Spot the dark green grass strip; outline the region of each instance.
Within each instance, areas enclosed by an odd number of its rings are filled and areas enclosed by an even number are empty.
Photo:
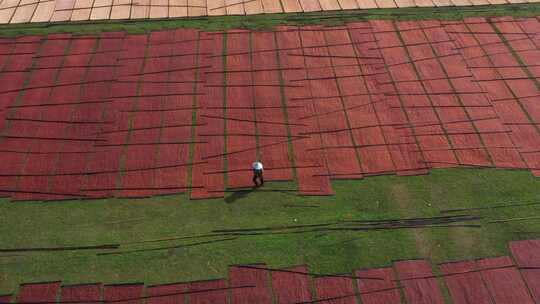
[[[416,8],[352,10],[333,12],[267,14],[246,16],[230,16],[198,17],[175,19],[131,20],[114,21],[110,20],[82,22],[37,23],[20,25],[6,25],[0,26],[0,36],[39,35],[70,32],[77,34],[94,34],[107,31],[125,31],[129,33],[142,33],[159,30],[179,28],[196,28],[207,31],[225,30],[234,28],[255,29],[269,29],[279,25],[307,25],[311,24],[338,25],[348,22],[377,19],[410,20],[430,19],[449,20],[456,20],[468,17],[489,16],[503,16],[526,17],[540,15],[540,4],[527,3],[529,4],[490,5],[471,7]]]

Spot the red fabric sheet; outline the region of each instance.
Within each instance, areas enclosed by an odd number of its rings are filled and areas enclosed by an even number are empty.
[[[205,281],[191,282],[189,286],[189,291],[192,292],[206,290],[217,289],[214,291],[210,291],[193,293],[189,294],[188,303],[193,304],[227,304],[227,295],[228,291],[225,289],[227,286],[227,282],[224,280],[212,280],[210,281]]]
[[[320,148],[322,143],[319,136],[313,136],[304,139],[292,140],[293,150],[298,181],[298,189],[301,194],[322,195],[327,195],[331,194],[331,190],[324,156]],[[306,67],[305,66],[302,58],[297,56],[288,56],[288,49],[300,47],[300,38],[297,32],[286,30],[291,28],[281,26],[276,34],[278,49],[284,49],[279,51],[280,63],[280,67],[297,68],[296,70],[290,69],[282,71],[283,78],[286,84],[291,84],[291,80],[303,78],[306,78],[307,74],[304,70],[298,70]],[[300,117],[314,114],[312,100],[308,99],[296,102],[291,98],[305,98],[310,96],[310,92],[304,87],[289,87],[285,87],[286,102],[287,106],[304,106],[300,108],[287,108],[288,117],[291,122],[298,121]],[[299,136],[302,132],[317,131],[316,129],[299,125],[290,125],[291,136]],[[302,123],[309,126],[315,126],[313,119],[307,119]]]
[[[355,49],[351,42],[362,43],[367,33],[363,32],[353,33],[352,29],[344,28],[333,32],[325,31],[325,38],[328,45],[328,54],[337,78],[337,83],[340,89],[341,100],[350,126],[353,130],[347,131],[341,131],[340,134],[352,136],[355,145],[361,146],[383,144],[385,140],[379,127],[380,123],[371,103],[378,99],[377,95],[369,96],[367,85],[368,79],[360,75],[365,74],[362,67],[367,67],[374,63],[377,63],[377,59],[367,59],[364,63],[360,49]],[[360,162],[359,172],[375,173],[393,171],[393,166],[385,146],[379,146],[356,148]]]
[[[155,187],[187,187],[187,166],[162,169],[155,170]],[[165,145],[159,147],[159,152],[157,156],[156,166],[165,166],[173,164],[188,163],[189,145]],[[198,45],[197,39],[198,35],[197,31],[190,29],[179,29],[174,32],[173,40],[192,40],[192,42],[182,44],[173,48],[173,55],[189,54],[193,54]],[[178,124],[191,124],[192,120],[192,110],[184,110],[180,111],[173,111],[161,112],[162,118],[162,126],[168,126]],[[165,128],[161,129],[161,141],[165,142],[178,141],[182,141],[187,142],[191,141],[191,127],[179,127],[175,128]],[[188,108],[196,101],[194,96],[184,95],[186,96],[175,96],[165,97],[161,105],[161,109],[166,109],[178,107]],[[202,55],[190,55],[188,56],[175,56],[170,59],[170,65],[171,69],[178,69],[187,66],[198,66]],[[199,80],[202,76],[202,70],[190,70],[186,71],[176,71],[170,73],[169,80],[174,82]],[[197,86],[193,83],[174,83],[169,85],[167,89],[174,92],[197,92]],[[161,190],[160,193],[175,193],[184,192],[183,189],[168,190]],[[202,52],[208,51],[203,49]]]
[[[367,304],[386,304],[401,303],[401,299],[399,289],[391,289],[397,287],[394,274],[392,268],[379,268],[375,269],[359,270],[355,272],[355,276],[360,277],[365,277],[366,279],[357,279],[357,285],[360,295],[362,303]],[[368,278],[380,278],[385,280],[374,280]]]
[[[306,79],[314,79],[295,83],[299,84],[304,84],[309,89],[309,93],[315,98],[327,96],[339,96],[342,94],[348,94],[347,87],[342,87],[334,77],[343,75],[337,75],[332,67],[334,63],[328,58],[323,56],[329,56],[328,48],[324,47],[312,47],[332,43],[327,41],[323,31],[316,31],[317,27],[309,27],[310,31],[301,31],[300,43],[304,47],[303,54],[307,55],[304,59],[304,63],[307,68]],[[362,178],[361,171],[354,147],[350,148],[341,148],[323,149],[331,178]],[[343,105],[340,98],[330,98],[319,102],[314,102],[314,114],[317,115],[324,113],[333,112],[330,114],[319,115],[310,121],[322,131],[336,129],[348,129],[347,119],[343,110]],[[322,147],[332,147],[353,146],[350,132],[325,133],[318,135],[321,137]],[[294,53],[302,53],[298,51]]]
[[[321,277],[315,279],[314,283],[316,294],[316,299],[318,300],[329,299],[324,303],[339,304],[356,304],[356,299],[355,292],[353,288],[354,280],[349,278],[337,277]]]
[[[168,72],[154,73],[171,69],[169,57],[159,57],[163,56],[170,56],[172,52],[171,44],[162,44],[174,39],[174,32],[169,31],[162,33],[152,33],[149,38],[150,45],[147,49],[143,73],[153,73],[155,74],[146,74],[139,78],[140,86],[139,96],[152,95],[164,93],[169,93],[167,85],[154,82],[163,81],[169,81],[170,77]],[[117,196],[134,197],[142,197],[149,196],[157,192],[147,189],[155,186],[155,173],[151,170],[124,172],[121,177],[120,188],[137,188],[141,190],[127,190],[118,192]],[[162,145],[132,145],[127,147],[124,157],[124,170],[155,167],[156,157]],[[131,128],[135,129],[162,126],[162,120],[158,112],[134,112],[130,120]],[[160,129],[154,129],[131,131],[128,142],[129,143],[161,142]],[[164,97],[143,97],[132,100],[131,110],[156,110],[161,108]],[[129,59],[128,61],[136,61],[143,65],[142,59]]]
[[[279,122],[283,124],[273,124],[257,123],[257,130],[259,134],[258,141],[260,146],[264,147],[259,150],[261,162],[265,165],[265,180],[274,181],[282,181],[292,179],[292,165],[289,159],[288,143],[283,141],[288,140],[287,133],[287,128],[285,124],[285,118],[283,113],[279,77],[277,55],[277,51],[261,52],[264,50],[275,50],[274,32],[254,32],[252,35],[251,48],[252,52],[252,68],[256,72],[252,72],[253,82],[254,85],[262,85],[253,87],[255,113],[257,120]],[[284,143],[276,144],[280,142]]]
[[[400,92],[416,94],[420,94],[444,92],[453,92],[452,88],[446,80],[439,81],[423,80],[424,79],[437,79],[446,77],[445,71],[439,63],[423,31],[418,29],[419,25],[417,22],[400,22],[398,25],[398,30],[407,30],[402,32],[401,38],[405,46],[404,49],[406,56],[400,58],[401,61],[413,61],[411,74],[417,75],[413,78],[420,81],[414,82],[397,83],[397,87]],[[416,125],[429,124],[435,122],[441,122],[441,117],[436,106],[442,105],[446,105],[455,98],[451,95],[422,95],[420,96],[403,96],[402,98],[410,118],[411,124]],[[423,136],[417,137],[424,155],[427,161],[433,161],[432,165],[435,167],[444,167],[449,166],[444,163],[456,163],[456,157],[455,152],[451,149],[452,145],[449,135],[434,135],[432,136]],[[415,129],[416,134],[428,134],[432,133],[441,134],[455,133],[448,130],[442,125],[432,125],[423,127],[419,130]],[[414,108],[417,106],[427,106],[427,108]]]
[[[27,43],[11,45],[7,44],[2,46],[9,47],[14,55],[10,56],[2,56],[6,60],[4,65],[0,67],[0,71],[19,70],[25,70],[31,67],[33,54],[39,51],[41,45],[37,43]],[[16,73],[10,72],[8,73],[0,73],[0,83],[2,83],[2,91],[16,90],[21,89],[25,81],[31,77],[30,73],[26,72],[18,72]],[[2,152],[0,155],[0,161],[5,164],[4,168],[5,172],[17,174],[22,170],[25,160],[25,154],[17,154]],[[23,151],[27,150],[29,142],[20,140],[2,139],[1,143],[4,148]],[[0,93],[0,107],[15,105],[19,91],[8,93]],[[0,177],[0,189],[7,190],[16,188],[16,177]],[[27,42],[38,41],[42,38],[33,36],[21,37],[11,41],[15,42]],[[5,122],[5,118],[8,112],[5,109],[0,115],[1,120],[0,125],[4,130]],[[21,125],[12,128],[14,134],[19,134]],[[9,196],[10,192],[2,192],[0,196]],[[32,82],[38,82],[33,79]]]
[[[60,73],[62,62],[62,57],[47,57],[39,58],[35,63],[35,67],[55,67],[50,69],[46,69],[34,70],[26,87],[28,88],[51,85],[60,83],[61,79],[56,80]],[[48,174],[53,172],[56,158],[52,155],[41,155],[39,156],[28,154],[25,162],[24,169],[20,172],[23,174]],[[54,124],[37,127],[31,125],[21,129],[21,132],[13,133],[16,130],[8,130],[9,135],[37,137],[58,137],[64,126]],[[39,176],[37,177],[20,177],[17,182],[17,190],[22,191],[27,191],[48,192],[48,177]],[[26,148],[32,151],[49,151],[58,149],[62,145],[62,141],[54,141],[35,139],[20,139],[26,143]],[[44,55],[62,53],[69,44],[69,40],[47,40],[40,50],[40,55]],[[37,88],[23,91],[23,95],[20,99],[21,105],[34,100],[41,100],[51,94],[52,88]],[[46,194],[34,194],[19,192],[11,196],[15,200],[21,200],[58,199],[63,197],[44,195]],[[31,112],[26,118],[37,119],[44,119],[49,116],[46,111],[42,109],[40,110]],[[69,37],[69,35],[60,35],[57,37]]]
[[[519,267],[536,267],[540,266],[540,240],[526,240],[524,241],[516,241],[508,243],[514,259]],[[540,269],[521,269],[520,271],[535,302],[540,302]]]
[[[15,51],[14,39],[10,38],[2,38],[0,46],[0,64],[0,72],[9,64],[10,60],[17,60],[20,55],[16,55]],[[22,84],[24,78],[28,73],[21,72],[14,75],[11,73],[0,73],[0,82],[7,84],[6,85],[2,90],[7,90],[10,88],[19,88]],[[8,94],[0,94],[0,110],[2,110],[7,106],[13,104],[16,94],[12,93]],[[0,128],[3,129],[5,125],[5,118],[7,113],[3,111],[0,114]],[[13,78],[9,80],[5,78]],[[10,81],[10,83],[6,83],[6,81]],[[31,56],[31,52],[29,51],[29,52]]]
[[[103,293],[103,301],[113,301],[120,304],[136,304],[143,303],[143,300],[140,298],[143,296],[144,286],[141,284],[128,284],[124,285],[108,285],[104,286]]]
[[[8,304],[12,302],[11,301],[12,296],[10,295],[3,295],[1,296],[0,297],[0,303],[4,304]]]
[[[64,302],[68,302],[72,301],[85,303],[83,302],[87,301],[91,302],[100,301],[102,285],[100,284],[87,284],[83,285],[78,285],[62,286],[61,290],[61,294],[60,301]]]
[[[192,169],[192,187],[205,187],[191,189],[191,199],[198,199],[223,196],[224,182],[224,173],[212,174],[208,174],[211,172],[218,172],[222,171],[224,166],[223,157],[215,157],[208,159],[203,158],[224,153],[224,137],[218,137],[202,136],[205,134],[223,134],[223,121],[216,123],[215,119],[206,118],[201,115],[224,116],[224,109],[204,109],[210,107],[223,107],[223,88],[219,87],[205,87],[205,83],[197,84],[197,90],[206,94],[197,98],[197,106],[204,108],[196,112],[196,124],[206,124],[195,129],[195,140],[207,143],[195,143],[194,148],[193,159],[194,165]],[[213,57],[201,56],[200,66],[212,65],[210,69],[201,70],[201,81],[211,84],[223,84],[224,73],[203,73],[206,71],[223,71],[222,57]],[[212,35],[201,33],[200,40],[200,52],[207,52],[213,54],[222,54],[222,35]]]
[[[513,261],[508,257],[499,257],[495,258],[483,259],[477,261],[479,268],[483,269],[488,268],[502,268],[497,269],[483,270],[481,273],[486,286],[496,303],[521,303],[525,304],[530,303],[534,303],[525,284],[522,279],[519,272],[516,268],[510,268],[506,267],[514,265]]]
[[[478,268],[475,261],[464,261],[462,262],[458,262],[443,264],[440,265],[440,269],[453,302],[457,304],[476,303],[480,304],[487,303],[485,304],[492,303],[491,297],[482,279],[480,272],[474,272],[478,270]]]
[[[309,276],[296,273],[273,271],[271,273],[273,293],[276,304],[291,304],[306,301],[310,301],[311,297],[309,283]],[[307,272],[307,267],[303,266],[297,266],[299,267],[287,268],[286,270],[301,272]]]
[[[146,294],[150,298],[146,299],[146,303],[151,304],[181,304],[185,303],[185,294],[184,294],[187,290],[187,284],[181,283],[177,284],[167,284],[163,285],[149,286],[146,290]]]
[[[123,150],[121,146],[115,146],[103,148],[95,148],[96,153],[89,155],[87,162],[87,171],[93,171],[116,170],[120,171],[120,161]],[[121,99],[116,99],[113,103],[104,104],[101,108],[102,112],[101,116],[104,121],[115,121],[115,126],[104,126],[100,131],[126,130],[129,126],[127,113],[119,111],[125,111],[130,109],[131,100]],[[114,188],[117,186],[119,172],[94,175],[89,175],[83,184],[83,189],[92,189],[92,191],[86,191],[85,194],[95,197],[109,197],[115,194]],[[109,98],[113,96],[136,95],[136,83],[121,83],[117,82],[112,84],[100,83],[97,85],[88,87],[86,97],[90,99]],[[113,55],[109,58],[99,58],[103,64],[112,63],[108,60],[118,60],[129,57],[136,57],[144,55],[144,48],[138,47],[146,42],[146,36],[129,36],[124,39],[117,39],[115,45],[109,45],[108,49],[114,49],[120,48],[128,51],[120,53],[117,58]],[[139,60],[122,60],[122,66],[116,69],[108,71],[113,75],[103,76],[97,69],[90,79],[100,80],[135,73],[139,71],[143,59]],[[116,133],[102,134],[98,137],[106,139],[109,143],[124,143],[127,139],[127,132],[120,132]]]
[[[116,109],[121,105],[118,103],[105,103],[101,104],[89,104],[80,106],[81,112],[89,119],[104,121],[113,121],[118,124],[115,126],[108,124],[96,126],[95,133],[115,129],[127,128],[127,126],[121,126],[124,122],[118,119],[119,114]],[[117,64],[117,60],[121,56],[119,52],[110,52],[116,50],[121,50],[124,46],[123,33],[103,33],[99,45],[98,51],[107,51],[107,53],[96,53],[91,61],[96,65],[110,65]],[[85,168],[89,171],[118,170],[119,167],[118,160],[120,156],[121,147],[109,147],[105,149],[101,148],[92,148],[93,152],[105,151],[104,152],[87,154]],[[80,99],[84,101],[110,97],[113,86],[110,82],[86,83]],[[116,180],[116,173],[109,173],[93,176],[87,176],[83,178],[82,187],[95,188],[114,188]],[[121,70],[113,67],[90,68],[86,77],[88,81],[108,79],[116,76]],[[87,192],[88,195],[97,196],[111,196],[113,191],[101,191]],[[106,138],[106,136],[97,136],[100,138]]]
[[[251,73],[241,72],[243,73],[226,73],[226,95],[227,107],[226,114],[227,118],[245,119],[250,121],[245,121],[226,120],[226,132],[232,134],[244,133],[255,134],[256,125],[252,122],[255,118],[253,109],[240,109],[231,107],[253,107],[254,103],[253,96],[253,81]],[[251,149],[245,152],[230,154],[227,155],[227,188],[239,188],[252,186],[252,175],[250,171],[237,171],[240,170],[249,170],[253,161],[257,158],[257,145],[255,136],[227,136],[227,153],[240,150]],[[250,34],[246,31],[234,31],[235,34],[231,34],[227,36],[227,53],[233,53],[250,51]],[[226,57],[226,70],[251,70],[250,56],[242,55],[231,55]],[[213,123],[220,123],[219,119]]]
[[[540,172],[540,129],[534,124],[540,120],[539,98],[532,96],[537,90],[533,79],[510,79],[540,74],[540,69],[534,66],[540,57],[539,42],[523,33],[534,34],[540,27],[536,18],[518,19],[504,17],[489,25],[482,19],[471,19],[442,26],[441,21],[397,22],[379,21],[361,22],[333,28],[306,27],[305,31],[293,31],[294,27],[281,27],[275,32],[234,31],[228,34],[227,53],[246,53],[227,57],[227,67],[219,55],[222,48],[222,35],[185,29],[126,36],[122,33],[103,33],[98,45],[94,37],[70,40],[70,34],[52,35],[41,43],[39,37],[17,37],[0,45],[0,76],[5,91],[31,88],[23,91],[0,93],[0,106],[89,101],[117,96],[114,102],[17,108],[11,118],[114,122],[107,124],[68,124],[11,120],[7,136],[86,138],[100,138],[107,142],[92,142],[22,138],[2,138],[3,149],[23,152],[0,152],[7,174],[40,174],[44,176],[0,177],[0,195],[22,200],[74,198],[68,194],[80,191],[92,197],[125,196],[133,197],[183,192],[187,179],[189,144],[100,147],[95,144],[191,141],[192,103],[196,102],[195,140],[205,142],[194,144],[191,198],[223,197],[225,173],[232,188],[251,185],[250,164],[257,154],[255,137],[235,134],[258,134],[259,150],[268,180],[291,180],[293,158],[300,194],[331,195],[329,178],[352,178],[397,172],[402,175],[426,173],[424,159],[436,168],[456,164],[493,165],[497,167],[531,168],[534,175]],[[507,67],[518,63],[493,27],[500,31],[514,52],[529,67]],[[75,176],[46,176],[54,173],[97,172],[105,170],[114,172]],[[278,143],[287,139],[287,127],[282,124],[267,124],[261,121],[285,122],[284,110],[287,115],[292,142]],[[207,118],[203,115],[222,116],[260,121],[258,123]],[[25,154],[28,150],[32,152],[79,151],[91,153]],[[224,93],[229,107],[260,107],[222,110]],[[174,165],[156,170],[128,171],[139,168]],[[180,95],[135,97],[138,93],[145,95],[170,93]],[[160,127],[147,130],[133,130],[128,137],[127,128]],[[7,111],[0,111],[0,122],[5,126]],[[223,156],[218,154],[246,149],[250,151]],[[286,109],[282,108],[281,92],[285,94]],[[181,106],[186,110],[160,111]],[[222,171],[225,158],[230,172]],[[224,144],[224,129],[231,135]],[[125,112],[136,108],[147,112]],[[474,35],[451,32],[468,32],[470,27]],[[95,82],[113,78],[121,81]],[[186,127],[165,127],[184,123]],[[281,76],[286,87],[279,88]],[[414,124],[414,137],[408,123]],[[455,90],[455,94],[436,94]],[[121,164],[127,172],[118,172]],[[38,88],[56,84],[73,84]],[[398,37],[395,25],[402,31]],[[18,187],[19,193],[8,193]],[[90,54],[97,44],[97,53]],[[223,88],[225,77],[229,86]],[[53,192],[67,195],[45,194]]]
[[[231,289],[230,293],[231,295],[231,304],[257,303],[266,304],[272,302],[271,295],[269,288],[269,281],[268,272],[265,270],[246,268],[240,268],[232,266],[229,270],[229,287],[250,286],[254,286],[249,288],[245,288]]]
[[[52,282],[48,283],[43,283],[25,284],[20,286],[16,302],[56,302],[57,294],[59,290],[60,284],[59,282]]]
[[[384,58],[384,62],[388,65],[387,70],[392,78],[386,79],[385,83],[378,86],[380,92],[388,94],[405,93],[400,91],[395,85],[390,82],[394,81],[413,80],[417,79],[411,64],[392,65],[407,61],[404,51],[396,34],[388,31],[396,31],[391,22],[383,21],[372,21],[370,23],[375,33],[374,37],[377,41],[377,45],[380,49],[378,53]],[[397,132],[388,133],[389,143],[395,144],[390,147],[399,175],[423,174],[427,172],[423,169],[426,165],[421,154],[417,152],[420,148],[415,142],[411,128],[401,129]],[[406,113],[416,113],[416,111],[409,111],[405,112],[400,108],[401,102],[406,103],[408,97],[404,97],[401,101],[397,96],[390,95],[386,100],[387,108],[384,115],[387,116],[381,121],[388,121],[388,124],[393,123],[404,123],[402,124],[414,123],[406,115]]]
[[[515,68],[511,69],[514,73],[516,77],[527,77],[526,70],[535,77],[537,82],[540,75],[540,69],[535,66],[540,58],[540,50],[538,49],[539,43],[529,35],[531,31],[538,30],[540,26],[537,19],[531,18],[523,20],[515,20],[512,18],[499,18],[496,26],[508,42],[512,49],[524,64],[528,66],[526,69],[520,68]],[[535,123],[540,121],[540,109],[538,106],[539,98],[535,97],[525,98],[525,96],[535,95],[538,90],[532,80],[509,80],[508,82],[516,96],[521,97],[519,100],[526,111],[530,119]],[[540,153],[527,153],[522,155],[529,166],[535,168],[540,168]],[[540,132],[539,126],[530,126],[530,129],[535,129],[536,133]],[[533,174],[540,175],[540,170],[532,170]],[[534,151],[540,149],[534,142],[529,145],[535,145]],[[516,65],[517,61],[513,61],[508,65]],[[507,71],[510,69],[506,68],[500,71]]]
[[[537,64],[539,55],[537,50],[531,51],[528,50],[534,49],[531,44],[532,43],[535,47],[539,47],[539,43],[533,39],[527,39],[523,40],[524,35],[520,35],[518,36],[513,36],[517,41],[510,42],[512,46],[516,46],[516,42],[519,45],[518,52],[517,52],[525,64],[533,65]],[[538,33],[540,26],[540,22],[535,18],[525,18],[521,19],[516,19],[517,24],[518,24],[521,31],[530,35],[536,35],[533,33]],[[540,78],[540,67],[536,66],[531,66],[527,68],[536,79]]]
[[[403,286],[403,292],[408,303],[444,303],[444,301],[438,287],[437,280],[434,278],[422,278],[425,277],[433,276],[430,263],[424,260],[409,260],[405,261],[394,262],[394,268],[400,281],[400,285]]]
[[[72,42],[67,56],[63,63],[64,68],[59,72],[57,82],[61,83],[72,82],[84,82],[88,68],[81,68],[78,66],[92,65],[90,54],[80,55],[71,55],[81,53],[88,53],[96,47],[97,40],[86,37],[87,39],[76,40]],[[50,172],[56,174],[61,173],[84,172],[85,160],[86,154],[66,154],[63,158],[62,155],[51,155],[53,162],[53,170]],[[71,106],[56,106],[46,111],[46,119],[51,120],[66,120],[75,122],[84,121],[89,121],[93,118],[86,111],[76,104]],[[47,178],[47,190],[52,192],[61,193],[78,193],[81,186],[82,176],[51,176]],[[50,99],[52,103],[56,103],[76,101],[80,99],[80,93],[83,88],[82,85],[72,85],[53,88]],[[60,125],[63,129],[55,135],[60,136],[78,138],[92,137],[90,134],[95,131],[95,125],[91,124],[66,124]],[[84,142],[64,141],[57,147],[57,151],[67,152],[70,151],[88,151],[92,150],[92,142]],[[47,123],[42,123],[41,126],[48,129],[53,124]],[[21,113],[20,116],[27,117]]]
[[[8,61],[8,59],[13,53],[14,46],[13,43],[14,42],[12,38],[1,38],[0,41],[0,68],[2,68]]]
[[[507,77],[504,72],[493,67],[502,64],[507,65],[508,57],[504,58],[497,55],[490,56],[486,55],[506,50],[496,35],[488,34],[476,34],[472,35],[462,34],[449,34],[453,38],[458,40],[465,48],[460,49],[468,65],[473,67],[471,71],[477,80],[490,80]],[[519,104],[511,100],[501,102],[497,100],[512,98],[513,96],[507,82],[501,81],[483,81],[479,82],[481,89],[487,92],[490,99],[495,100],[493,110],[489,108],[475,108],[473,112],[480,116],[491,115],[495,113],[499,115],[504,123],[514,123],[516,118],[521,119],[525,117],[520,109]],[[481,134],[482,138],[486,146],[505,146],[512,145],[514,140],[516,146],[520,147],[529,145],[522,139],[532,134],[523,133],[521,128],[509,127],[512,131],[512,139],[505,133],[491,134]],[[510,149],[488,149],[492,160],[496,166],[515,167],[526,167],[517,151]],[[484,121],[476,125],[480,132],[506,129],[495,121]],[[484,24],[469,24],[471,32],[494,32],[493,28]],[[470,31],[462,25],[454,25],[448,30],[463,32]],[[526,163],[532,163],[525,158]],[[479,47],[485,45],[483,49]]]
[[[358,84],[357,89],[353,94],[371,94],[367,96],[354,96],[345,98],[347,107],[366,105],[347,112],[351,115],[351,126],[358,129],[352,131],[357,144],[365,147],[359,149],[362,167],[365,172],[370,174],[391,173],[395,172],[395,163],[390,150],[391,146],[387,145],[397,130],[392,126],[383,126],[387,123],[390,124],[395,123],[387,119],[388,107],[383,101],[384,97],[378,89],[379,81],[383,81],[384,75],[379,76],[363,76],[364,84]],[[348,29],[351,41],[354,45],[341,47],[349,50],[343,55],[352,56],[357,56],[357,60],[360,65],[357,69],[357,73],[368,75],[381,72],[382,57],[378,51],[374,36],[366,23],[350,23]]]
[[[473,78],[461,55],[456,53],[455,48],[459,47],[453,42],[449,41],[450,37],[438,21],[432,21],[428,22],[422,22],[422,26],[431,28],[424,30],[425,35],[432,46],[444,70],[449,78],[448,83],[457,89],[467,91],[481,91],[480,87],[472,82]],[[489,154],[479,135],[475,134],[464,134],[460,135],[451,135],[450,138],[455,149],[455,153],[460,163],[480,165],[490,165],[491,163]],[[440,108],[437,110],[448,131],[452,133],[471,133],[475,132],[475,124],[474,119],[482,119],[491,118],[498,119],[498,115],[492,111],[486,115],[480,116],[471,109],[464,107],[458,107],[454,108]],[[451,106],[463,105],[465,97],[460,97],[461,102],[455,99],[449,100],[444,100],[444,105],[453,105]],[[477,96],[483,100],[487,98]],[[440,96],[436,98],[444,98],[444,96]]]

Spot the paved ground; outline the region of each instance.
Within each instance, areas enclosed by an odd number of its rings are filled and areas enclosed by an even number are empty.
[[[425,7],[487,5],[513,3],[527,3],[538,2],[538,0],[249,0],[245,1],[239,0],[0,0],[0,24],[14,23],[101,20],[109,20],[156,18],[173,18],[198,16],[237,15],[249,15],[267,13],[298,12],[330,11],[356,9],[385,8]]]
[[[513,303],[528,304],[537,303],[540,299],[539,265],[540,261],[540,241],[536,240],[510,242],[509,246],[513,257],[506,256],[439,264],[438,274],[434,274],[434,269],[428,260],[411,260],[395,261],[391,267],[357,270],[350,274],[313,274],[304,266],[281,269],[268,268],[263,264],[230,266],[228,279],[166,284],[145,287],[142,283],[117,285],[88,284],[61,286],[61,282],[22,284],[16,297],[10,295],[0,296],[0,303],[73,303],[84,302],[165,304],[170,303],[285,303],[292,304],[325,302],[354,304],[359,298],[364,304],[401,303],[402,296],[408,303],[445,303],[441,287],[447,289],[452,302],[456,304],[475,303]]]
[[[343,27],[281,27],[272,32],[230,31],[226,33],[207,33],[184,29],[151,33],[147,35],[104,34],[99,37],[61,35],[4,39],[1,44],[0,79],[5,85],[0,92],[2,129],[0,161],[5,164],[0,179],[0,189],[4,195],[19,200],[64,199],[86,197],[143,197],[157,194],[180,193],[190,189],[192,198],[222,197],[225,189],[251,187],[250,162],[259,157],[266,166],[266,179],[273,181],[292,180],[295,172],[300,194],[331,195],[330,179],[359,179],[365,176],[388,174],[409,175],[424,174],[431,168],[462,166],[483,168],[530,169],[536,176],[540,169],[539,87],[540,23],[538,19],[472,18],[464,21],[442,21],[402,22],[380,21],[351,23]]]

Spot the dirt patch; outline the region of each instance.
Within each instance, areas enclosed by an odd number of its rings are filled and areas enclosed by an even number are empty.
[[[397,207],[405,217],[410,216],[412,211],[414,211],[416,207],[411,199],[410,194],[408,190],[404,185],[400,184],[393,184],[390,189],[393,200],[397,203]],[[431,242],[429,240],[428,231],[420,229],[412,229],[411,231],[413,235],[415,241],[416,247],[418,251],[422,257],[430,257],[432,254]]]
[[[456,254],[463,258],[470,257],[474,256],[475,251],[478,251],[478,245],[483,244],[488,240],[479,240],[479,234],[475,231],[473,231],[469,228],[454,228],[452,229],[447,229],[447,233],[449,242],[453,244],[452,248],[458,248]],[[430,196],[432,201],[439,200],[441,193],[431,193]]]
[[[486,240],[479,241],[477,233],[471,233],[471,229],[463,229],[458,228],[454,229],[451,229],[447,232],[452,243],[456,245],[455,248],[459,248],[459,253],[463,258],[470,257],[474,256],[474,252],[478,249],[476,247],[486,241]]]

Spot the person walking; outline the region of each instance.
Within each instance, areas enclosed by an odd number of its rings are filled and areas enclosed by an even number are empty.
[[[262,162],[256,161],[252,163],[253,177],[253,182],[255,185],[255,187],[263,186],[264,184],[263,170],[264,170]],[[258,184],[257,180],[260,180],[260,184]]]

